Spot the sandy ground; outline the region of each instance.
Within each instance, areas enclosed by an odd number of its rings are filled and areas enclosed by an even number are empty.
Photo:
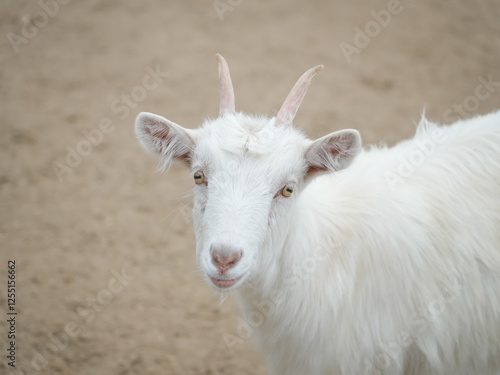
[[[193,231],[189,217],[191,177],[180,165],[164,175],[155,172],[156,159],[141,150],[132,131],[136,113],[150,110],[187,127],[197,127],[205,117],[218,115],[218,93],[215,53],[222,53],[230,63],[238,109],[250,112],[275,114],[295,80],[308,68],[322,62],[326,69],[316,78],[295,120],[313,138],[341,128],[359,128],[366,144],[382,142],[392,144],[411,135],[424,107],[429,118],[442,123],[500,108],[500,4],[497,0],[411,1],[252,1],[248,0],[184,1],[33,1],[3,0],[0,4],[0,127],[0,351],[0,374],[253,374],[266,374],[262,358],[247,339],[229,348],[223,337],[238,335],[238,310],[231,297],[221,304],[219,295],[205,284],[195,265]],[[15,369],[9,365],[7,282],[8,260],[16,260]]]

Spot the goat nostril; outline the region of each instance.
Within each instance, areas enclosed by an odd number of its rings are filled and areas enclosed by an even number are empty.
[[[234,267],[242,257],[242,252],[227,254],[229,255],[221,254],[215,250],[212,253],[212,263],[223,273],[228,270]]]

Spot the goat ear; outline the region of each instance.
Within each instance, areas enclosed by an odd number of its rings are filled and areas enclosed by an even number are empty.
[[[162,168],[167,169],[171,162],[175,159],[189,161],[194,147],[194,143],[191,136],[188,134],[188,130],[160,116],[151,113],[141,112],[137,117],[135,123],[135,129],[136,135],[141,145],[148,151],[152,153],[159,154],[162,158],[164,163]]]
[[[335,171],[343,169],[349,166],[361,149],[361,138],[358,131],[348,129],[332,133],[316,140],[310,145],[306,152],[305,156],[308,167],[307,173],[308,177],[316,172]]]

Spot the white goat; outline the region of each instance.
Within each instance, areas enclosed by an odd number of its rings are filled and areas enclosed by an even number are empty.
[[[136,119],[136,132],[140,142],[146,149],[160,155],[165,169],[174,158],[189,163],[195,181],[193,218],[197,245],[197,261],[209,283],[221,291],[235,290],[248,330],[253,330],[253,337],[266,355],[272,374],[332,374],[356,375],[361,374],[500,374],[500,112],[441,127],[423,119],[414,138],[390,148],[382,147],[362,151],[359,133],[354,130],[341,130],[311,142],[291,125],[312,78],[323,66],[310,69],[298,80],[275,118],[255,117],[235,112],[234,95],[227,63],[217,54],[221,97],[219,118],[205,122],[198,130],[185,129],[156,114],[142,113]]]

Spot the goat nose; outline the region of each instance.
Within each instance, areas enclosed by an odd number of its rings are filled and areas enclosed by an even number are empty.
[[[228,253],[224,252],[221,252],[217,250],[213,250],[211,254],[212,254],[212,262],[219,270],[223,275],[227,271],[234,267],[242,257],[242,252],[240,251]]]

